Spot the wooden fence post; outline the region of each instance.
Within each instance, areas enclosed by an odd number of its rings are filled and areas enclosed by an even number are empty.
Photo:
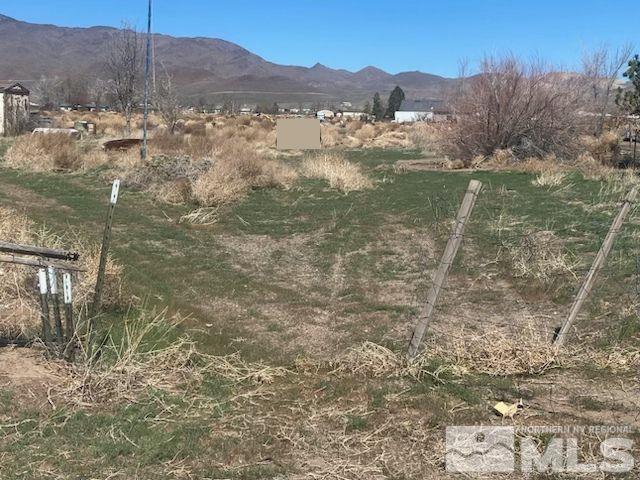
[[[426,302],[420,313],[418,321],[412,336],[406,356],[408,360],[412,360],[417,354],[426,333],[428,325],[441,290],[447,278],[454,260],[462,241],[466,223],[469,218],[474,206],[477,196],[482,188],[482,182],[475,180],[471,180],[469,184],[460,208],[458,212],[456,220],[439,265],[433,277],[432,285],[429,290]]]
[[[565,341],[569,330],[575,321],[579,313],[595,282],[597,275],[603,266],[616,238],[631,207],[637,196],[637,187],[634,187],[627,195],[619,212],[612,224],[592,265],[572,305],[569,315],[555,337],[554,343],[557,349],[561,348]]]

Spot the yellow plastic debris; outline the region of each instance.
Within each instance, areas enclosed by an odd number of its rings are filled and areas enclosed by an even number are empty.
[[[499,402],[492,408],[496,411],[503,417],[507,417],[512,418],[518,413],[520,409],[524,408],[524,405],[521,399],[519,402],[512,404],[508,404],[504,402]]]

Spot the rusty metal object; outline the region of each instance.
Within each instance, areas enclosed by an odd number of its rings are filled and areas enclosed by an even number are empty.
[[[126,139],[120,139],[108,141],[103,144],[102,147],[105,151],[125,151],[131,149],[135,147],[140,147],[142,143],[141,139],[130,138]]]

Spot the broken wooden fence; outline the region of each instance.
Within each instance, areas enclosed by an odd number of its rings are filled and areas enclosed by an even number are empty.
[[[79,258],[79,253],[62,250],[4,242],[0,242],[0,262],[34,267],[38,268],[38,282],[41,310],[41,328],[42,340],[47,346],[66,358],[70,358],[73,353],[73,343],[75,336],[75,329],[73,319],[72,296],[72,280],[71,273],[80,271],[79,267],[69,262],[77,262]],[[62,273],[63,297],[65,320],[63,325],[60,305],[60,298],[58,286],[60,273]]]

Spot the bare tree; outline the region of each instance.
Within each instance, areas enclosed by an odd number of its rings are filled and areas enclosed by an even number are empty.
[[[453,155],[468,160],[477,155],[490,155],[497,149],[512,149],[515,156],[538,156],[550,153],[565,155],[571,152],[577,128],[577,108],[579,104],[579,96],[572,76],[560,73],[537,61],[525,63],[511,55],[500,58],[487,57],[481,62],[479,74],[467,79],[464,89],[454,101],[453,108],[457,115],[457,121],[452,128],[451,135],[446,148]]]
[[[85,76],[79,75],[67,76],[60,84],[60,88],[63,100],[70,105],[85,104],[88,102],[89,93],[88,84],[88,80]]]
[[[139,82],[141,75],[142,57],[142,44],[140,36],[137,31],[126,24],[124,24],[122,29],[115,34],[107,47],[106,68],[112,88],[112,93],[126,121],[126,136],[131,134],[131,118],[137,99],[139,91]]]
[[[99,78],[96,78],[93,82],[89,88],[89,96],[91,100],[95,105],[97,109],[102,105],[105,99],[107,93],[111,87],[110,86],[109,82]]]
[[[41,76],[39,80],[34,85],[33,90],[34,96],[36,100],[44,110],[50,110],[58,106],[60,102],[61,92],[61,85],[62,83],[58,77],[47,77]]]
[[[181,109],[178,100],[176,91],[173,84],[171,75],[165,69],[163,78],[160,81],[156,86],[157,91],[154,94],[153,103],[171,134],[173,134],[177,123],[180,118]]]
[[[587,109],[596,114],[593,131],[594,135],[602,135],[607,112],[613,103],[613,97],[615,82],[619,78],[620,72],[631,56],[633,49],[632,44],[626,44],[614,50],[604,45],[590,52],[583,53],[582,62],[582,73],[587,84],[586,95],[588,104]]]

